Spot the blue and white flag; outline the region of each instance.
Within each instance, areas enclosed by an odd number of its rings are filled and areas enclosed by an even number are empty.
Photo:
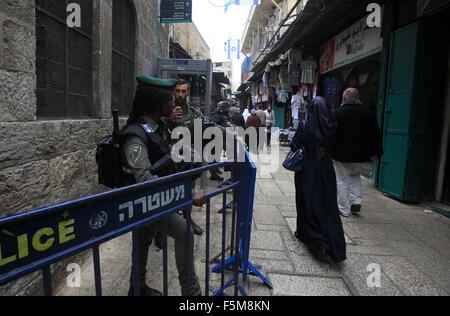
[[[240,59],[241,43],[241,42],[242,41],[238,40],[229,39],[227,42],[227,53],[228,59]]]
[[[232,5],[237,1],[235,0],[224,0],[225,3],[224,8],[225,13],[227,12],[231,5]]]
[[[224,0],[225,2],[224,10],[227,12],[230,6],[233,5],[260,5],[262,0]]]
[[[259,5],[261,4],[261,0],[236,0],[235,3],[235,5]]]

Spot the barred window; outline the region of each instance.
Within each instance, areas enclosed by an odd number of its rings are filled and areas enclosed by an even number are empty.
[[[36,89],[37,99],[37,117],[43,119],[78,118],[87,118],[93,116],[92,75],[92,18],[93,4],[92,0],[36,0],[36,36],[37,40],[36,65],[37,85]],[[66,23],[68,14],[66,10],[69,3],[78,3],[81,8],[81,28],[69,28]]]
[[[132,106],[132,101],[134,96],[135,78],[135,14],[130,0],[113,0],[113,38],[112,69],[112,108],[119,110],[120,115],[125,116],[130,113]]]

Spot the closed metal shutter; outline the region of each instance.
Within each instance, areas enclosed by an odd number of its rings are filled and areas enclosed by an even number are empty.
[[[76,0],[81,8],[81,28],[69,28],[66,23],[68,14],[66,10],[68,4],[74,2],[70,0],[36,0],[36,34],[37,42],[36,63],[37,85],[36,91],[37,97],[37,117],[43,119],[82,118],[92,117],[93,113],[92,80],[92,0]]]
[[[132,108],[132,103],[134,95],[135,73],[135,24],[134,11],[132,5],[129,0],[113,0],[113,42],[112,65],[112,108],[119,110],[119,114],[126,117],[130,112]]]

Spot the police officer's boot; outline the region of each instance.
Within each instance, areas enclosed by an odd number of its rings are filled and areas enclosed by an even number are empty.
[[[191,221],[191,225],[193,229],[195,235],[201,236],[203,233],[203,229],[199,226],[193,221]]]
[[[140,296],[163,296],[163,294],[159,291],[155,289],[151,288],[145,284],[144,286],[141,286],[140,291]],[[134,296],[134,290],[133,286],[131,286],[128,292],[128,296]]]
[[[191,226],[195,235],[201,236],[203,233],[203,229],[199,226],[191,219]],[[186,220],[187,218],[187,210],[183,210],[183,216]]]
[[[211,175],[210,179],[211,181],[215,181],[222,182],[224,179],[218,174],[217,170],[211,170]]]
[[[163,249],[163,236],[160,232],[156,233],[154,240],[155,244],[156,247],[161,250]]]

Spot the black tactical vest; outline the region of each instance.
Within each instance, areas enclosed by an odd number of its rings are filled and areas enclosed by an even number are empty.
[[[156,131],[151,128],[145,121],[142,120],[129,125],[124,128],[121,133],[121,145],[130,137],[135,136],[141,139],[146,145],[149,159],[152,165],[151,170],[152,174],[162,177],[176,173],[178,170],[177,164],[171,159],[171,148],[168,140],[164,139],[164,132],[161,128]]]

